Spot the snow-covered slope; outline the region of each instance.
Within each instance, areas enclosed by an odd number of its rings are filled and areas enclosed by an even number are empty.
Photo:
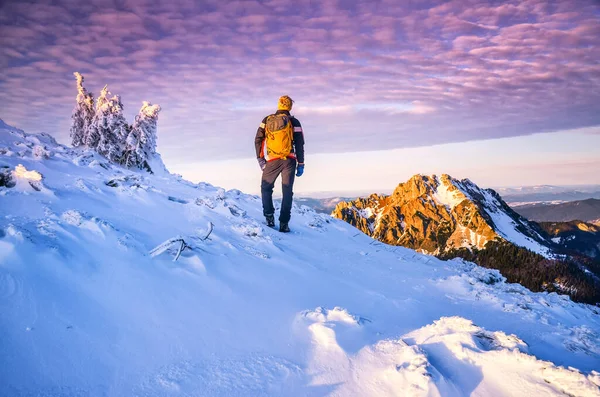
[[[554,294],[532,293],[518,285],[506,284],[498,273],[458,260],[446,262],[403,248],[382,245],[341,221],[316,213],[306,207],[294,208],[289,236],[263,226],[259,198],[205,184],[191,184],[176,176],[132,172],[106,163],[99,156],[62,147],[46,136],[28,135],[8,127],[0,128],[0,169],[10,182],[0,189],[0,396],[36,395],[61,396],[185,396],[339,395],[486,396],[547,395],[600,396],[599,310]],[[178,245],[153,257],[148,253],[164,241],[179,236],[190,246],[173,262]],[[211,222],[215,227],[206,240]]]

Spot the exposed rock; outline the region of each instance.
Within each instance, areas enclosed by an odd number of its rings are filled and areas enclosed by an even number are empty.
[[[9,169],[11,168],[5,167],[0,167],[0,187],[6,187],[10,188],[15,186],[15,182],[13,177],[12,176],[12,170]]]

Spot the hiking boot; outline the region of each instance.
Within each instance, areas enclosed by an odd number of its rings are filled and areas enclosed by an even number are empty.
[[[279,229],[280,232],[285,233],[289,233],[290,231],[290,227],[289,229],[288,223],[281,223]]]
[[[275,227],[275,220],[274,215],[266,215],[265,218],[266,218],[266,222],[268,227]]]

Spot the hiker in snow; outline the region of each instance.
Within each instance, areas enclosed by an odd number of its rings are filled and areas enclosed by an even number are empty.
[[[282,177],[282,190],[283,196],[279,220],[280,224],[279,231],[285,233],[290,231],[288,224],[290,220],[293,196],[293,185],[295,176],[302,176],[304,169],[304,139],[301,124],[296,118],[289,114],[294,101],[288,96],[283,96],[279,98],[277,111],[263,119],[257,131],[255,142],[256,155],[262,172],[261,190],[264,216],[269,227],[275,227],[274,209],[272,197],[274,185],[280,173]]]

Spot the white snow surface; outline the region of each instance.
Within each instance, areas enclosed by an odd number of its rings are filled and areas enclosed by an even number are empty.
[[[445,262],[404,248],[386,246],[358,233],[352,226],[304,207],[294,207],[290,234],[282,234],[264,225],[259,198],[234,190],[226,191],[205,183],[193,184],[171,174],[152,175],[109,165],[100,156],[65,148],[45,138],[26,134],[0,124],[0,166],[14,170],[19,164],[42,175],[44,191],[0,187],[0,396],[542,396],[600,396],[600,310],[553,293],[532,293],[519,285],[505,283],[499,273],[459,260]],[[182,238],[188,246],[177,261],[172,260],[180,247],[176,244],[153,257],[149,252],[166,240]],[[51,155],[46,160],[34,156],[33,147],[42,144]]]
[[[452,209],[458,205],[467,198],[465,196],[460,190],[449,191],[450,183],[444,183],[440,177],[436,176],[438,184],[434,194],[434,199],[439,203],[446,206],[448,209]]]
[[[552,256],[550,249],[542,245],[536,241],[520,232],[517,229],[517,225],[515,222],[503,209],[499,208],[496,200],[488,191],[482,190],[484,195],[487,212],[491,217],[496,227],[495,229],[501,236],[515,244],[547,257]]]

